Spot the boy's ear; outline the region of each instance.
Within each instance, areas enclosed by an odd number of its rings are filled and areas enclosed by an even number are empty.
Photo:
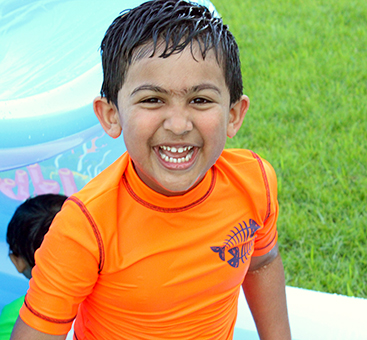
[[[246,113],[249,107],[249,99],[246,95],[242,95],[242,96],[239,101],[238,101],[234,104],[232,106],[229,113],[229,120],[227,128],[227,135],[229,138],[233,138],[236,134],[240,128],[241,126]]]
[[[119,137],[121,134],[122,128],[120,123],[119,114],[117,107],[113,103],[109,103],[105,97],[96,97],[93,102],[93,108],[96,115],[101,125],[104,130],[110,137],[115,138]]]
[[[13,254],[11,254],[9,255],[10,259],[16,268],[19,273],[23,273],[28,266],[26,261],[20,256],[17,256]]]

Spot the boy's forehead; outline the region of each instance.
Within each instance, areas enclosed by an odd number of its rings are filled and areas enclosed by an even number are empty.
[[[173,56],[179,56],[188,51],[190,51],[192,58],[197,61],[201,61],[207,59],[215,58],[219,67],[223,69],[224,64],[223,61],[223,57],[222,52],[213,48],[207,50],[204,57],[201,51],[199,43],[197,41],[193,41],[186,46],[182,51],[173,51],[171,55],[167,57],[163,57],[161,54],[167,52],[167,48],[169,50],[170,46],[161,38],[155,45],[152,39],[147,43],[138,46],[133,50],[130,65],[140,61],[145,58],[151,58],[158,57],[164,59],[168,59]]]
[[[164,58],[160,56],[163,50],[162,46],[152,55],[153,50],[151,46],[148,54],[146,49],[140,52],[139,57],[134,58],[128,68],[125,75],[125,80],[119,92],[122,97],[131,97],[140,91],[147,90],[178,96],[183,96],[192,93],[207,89],[216,91],[219,95],[229,96],[229,90],[226,84],[223,68],[218,61],[214,51],[210,50],[204,58],[201,54],[199,48],[193,49],[188,46],[183,51],[173,54],[168,57]]]

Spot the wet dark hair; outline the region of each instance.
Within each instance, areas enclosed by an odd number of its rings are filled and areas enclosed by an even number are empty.
[[[230,93],[230,104],[237,102],[241,97],[243,89],[238,46],[233,36],[221,19],[216,17],[204,6],[179,0],[152,0],[144,3],[133,9],[124,11],[115,19],[106,32],[101,44],[101,53],[104,78],[101,90],[101,96],[106,97],[107,101],[113,103],[117,106],[118,93],[124,82],[129,65],[134,61],[147,55],[153,57],[158,47],[163,47],[163,51],[158,57],[166,58],[173,54],[181,53],[188,45],[193,55],[193,42],[197,42],[203,59],[208,52],[213,49],[219,64],[223,69],[226,84]],[[141,48],[137,56],[136,51]]]
[[[6,241],[9,245],[9,251],[15,255],[24,258],[31,267],[35,267],[34,253],[40,246],[43,240],[44,236],[49,230],[51,223],[55,216],[60,210],[67,197],[63,195],[51,194],[45,194],[28,199],[17,208],[11,220],[8,225]]]

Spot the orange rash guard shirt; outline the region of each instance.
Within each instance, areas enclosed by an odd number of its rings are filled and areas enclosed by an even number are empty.
[[[113,164],[86,185],[84,189],[67,200],[61,211],[56,217],[41,247],[36,253],[36,265],[27,295],[19,316],[29,325],[43,332],[53,334],[67,334],[76,315],[74,339],[112,339],[232,339],[237,313],[238,295],[252,256],[261,256],[270,251],[277,241],[276,223],[278,211],[275,173],[269,164],[250,151],[244,150],[225,150],[200,184],[183,196],[167,197],[155,192],[142,183],[135,172],[129,155],[125,154]]]

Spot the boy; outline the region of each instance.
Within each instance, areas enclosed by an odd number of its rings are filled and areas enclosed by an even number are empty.
[[[176,0],[164,1],[147,2],[119,16],[108,29],[101,45],[104,79],[100,96],[94,100],[94,110],[104,130],[115,139],[122,133],[128,152],[68,200],[54,222],[37,256],[32,282],[11,339],[63,339],[75,317],[74,339],[232,339],[237,312],[238,295],[242,284],[261,339],[290,339],[285,296],[284,272],[277,245],[276,221],[278,212],[275,175],[270,165],[248,150],[223,150],[227,136],[234,137],[241,125],[249,104],[248,98],[242,95],[242,83],[237,44],[228,29],[204,7]]]
[[[31,271],[35,264],[34,259],[34,253],[40,246],[43,240],[44,236],[48,231],[52,221],[56,214],[60,211],[63,204],[67,197],[63,195],[45,194],[28,199],[17,208],[11,220],[8,225],[7,234],[7,242],[9,245],[9,257],[19,273],[23,274],[28,279],[32,278]],[[24,295],[3,308],[0,318],[0,340],[10,339],[11,333],[24,300]]]

